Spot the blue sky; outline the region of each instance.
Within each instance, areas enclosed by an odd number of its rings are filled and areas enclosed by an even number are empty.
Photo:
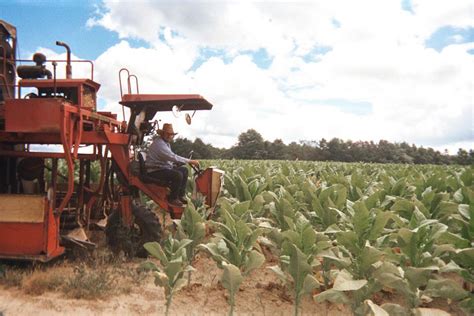
[[[183,129],[182,135],[190,138],[199,137],[218,146],[229,147],[236,142],[238,134],[249,128],[255,128],[267,139],[282,138],[285,142],[336,137],[355,140],[375,140],[384,139],[456,151],[456,147],[473,148],[473,82],[474,26],[469,1],[452,2],[419,0],[388,1],[385,6],[373,0],[362,0],[357,5],[349,1],[255,2],[153,1],[0,1],[0,18],[16,26],[18,31],[20,53],[23,58],[42,48],[52,54],[63,54],[62,48],[53,45],[57,39],[69,44],[76,57],[95,61],[98,81],[103,85],[100,103],[109,110],[118,110],[116,72],[123,66],[130,67],[148,93],[201,93],[215,104],[215,110],[201,115],[200,121],[190,127],[183,124],[181,118],[163,117]],[[277,130],[274,126],[286,126],[286,130]]]

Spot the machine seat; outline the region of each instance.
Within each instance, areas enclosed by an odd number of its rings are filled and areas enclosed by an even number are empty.
[[[156,184],[160,186],[169,187],[170,183],[166,181],[149,175],[146,170],[145,162],[141,153],[138,153],[139,167],[139,179],[144,183],[151,183]]]

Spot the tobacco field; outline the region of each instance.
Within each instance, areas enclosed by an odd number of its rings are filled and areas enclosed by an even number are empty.
[[[146,250],[158,260],[145,262],[142,267],[155,271],[155,284],[164,288],[168,307],[172,304],[173,295],[193,279],[192,261],[197,252],[210,256],[221,271],[220,282],[228,294],[229,314],[233,314],[242,281],[261,270],[262,265],[276,275],[291,297],[294,307],[294,315],[305,313],[300,306],[301,299],[308,296],[316,303],[344,304],[356,315],[445,315],[443,308],[454,304],[466,314],[474,313],[473,283],[474,279],[474,176],[472,167],[413,165],[392,165],[271,161],[207,161],[226,171],[224,189],[214,214],[208,218],[197,199],[188,205],[181,221],[175,221],[176,229],[163,243],[146,243]],[[376,299],[385,293],[398,298],[395,302]]]
[[[83,259],[66,256],[55,262],[33,266],[0,265],[0,315],[62,315],[67,314],[96,315],[124,314],[206,315],[468,315],[474,314],[474,170],[472,166],[449,166],[283,161],[214,160],[202,162],[204,166],[214,165],[225,171],[223,190],[213,213],[203,206],[203,197],[192,196],[193,181],[188,181],[188,204],[180,220],[173,220],[151,202],[146,203],[159,215],[162,226],[162,242],[145,243],[149,258],[131,258],[109,251],[100,230],[90,236],[100,246],[93,254],[87,253]]]

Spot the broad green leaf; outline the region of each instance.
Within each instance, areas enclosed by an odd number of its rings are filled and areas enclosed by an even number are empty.
[[[452,245],[448,244],[445,244],[441,245],[435,246],[435,251],[434,249],[433,255],[434,257],[438,257],[445,253],[451,253],[455,254],[456,252],[456,248]]]
[[[382,257],[383,253],[379,250],[373,247],[369,246],[365,246],[362,250],[359,261],[360,261],[359,272],[363,274],[364,275],[366,275],[373,263],[377,262]]]
[[[302,292],[301,294],[305,295],[306,294],[311,294],[313,290],[319,288],[321,285],[317,280],[315,277],[310,274],[307,274],[305,278],[303,283]]]
[[[174,259],[176,260],[171,261],[164,267],[164,271],[168,278],[170,283],[171,288],[172,286],[180,276],[180,273],[184,272],[183,271],[183,261],[179,259]]]
[[[410,312],[407,308],[402,306],[398,304],[390,303],[386,303],[381,305],[381,307],[386,311],[387,311],[390,316],[405,316],[410,314]]]
[[[348,249],[350,252],[355,253],[359,253],[360,250],[357,245],[358,243],[358,235],[353,231],[344,231],[336,234],[337,242],[341,245]]]
[[[460,204],[458,207],[458,211],[462,216],[468,220],[472,219],[471,218],[471,215],[469,209],[469,205],[465,204]]]
[[[432,297],[439,297],[448,298],[454,300],[460,300],[468,296],[470,294],[465,290],[457,283],[451,279],[442,279],[438,280],[433,279],[429,280],[424,293]]]
[[[143,262],[140,266],[140,269],[146,271],[160,271],[160,270],[155,263],[149,261],[145,261],[147,262]]]
[[[438,243],[447,244],[451,244],[455,246],[457,248],[465,248],[469,247],[471,243],[470,242],[469,240],[463,238],[457,234],[445,231],[445,232],[441,234],[437,240]]]
[[[252,250],[248,255],[248,259],[245,265],[244,270],[244,275],[246,275],[258,268],[265,262],[265,256],[259,252],[255,250]]]
[[[444,266],[440,268],[439,272],[442,273],[449,273],[451,272],[460,273],[465,269],[463,269],[453,261],[450,261],[449,263]]]
[[[272,266],[268,268],[273,271],[279,278],[279,279],[285,283],[288,281],[286,275],[280,267],[281,266]]]
[[[221,255],[217,244],[213,243],[210,243],[206,244],[200,244],[197,249],[201,249],[207,251],[213,258],[213,259],[219,263],[223,261],[226,261],[225,257]]]
[[[251,234],[252,231],[245,221],[239,220],[235,222],[235,229],[236,235],[233,239],[229,238],[237,244],[243,244],[246,237]]]
[[[238,184],[239,192],[241,192],[241,195],[240,200],[243,201],[248,201],[252,200],[252,197],[249,191],[248,186],[242,178],[243,177],[238,176]]]
[[[224,264],[223,267],[223,272],[221,280],[222,284],[222,286],[228,290],[231,297],[233,298],[235,294],[238,290],[243,280],[243,277],[239,269],[235,266],[231,264]],[[232,298],[232,302],[233,304],[233,300]]]
[[[235,215],[239,218],[241,218],[249,209],[251,201],[250,200],[238,203],[236,203],[233,207],[233,211]]]
[[[337,257],[336,255],[327,253],[329,254],[323,254],[322,256],[323,260],[328,262],[330,265],[331,263],[336,265],[336,267],[340,268],[340,269],[348,267],[351,265],[350,259],[348,258],[342,257],[344,258]]]
[[[189,239],[182,239],[176,244],[176,248],[174,249],[174,253],[178,253],[183,249],[192,243],[193,241]]]
[[[230,240],[224,237],[223,240],[225,241],[227,248],[229,251],[228,256],[227,254],[225,262],[231,263],[239,267],[243,264],[243,260],[246,253],[242,251],[240,247]]]
[[[264,198],[266,204],[267,203],[268,203],[276,201],[278,198],[276,194],[274,192],[270,191],[266,191],[262,193],[262,197]]]
[[[374,240],[378,238],[381,234],[385,226],[390,218],[391,218],[392,214],[388,212],[377,211],[375,217],[374,223],[370,229],[369,238],[369,240]]]
[[[316,242],[316,233],[312,227],[313,226],[308,225],[303,231],[301,236],[302,242],[302,250],[306,253],[308,253],[311,248],[313,247]]]
[[[453,199],[454,197],[455,202],[460,203],[462,203],[464,198],[462,192],[462,188],[458,189],[453,195]]]
[[[425,286],[430,278],[431,278],[431,274],[435,271],[439,270],[439,268],[435,266],[420,268],[412,267],[407,267],[405,270],[405,277],[408,281],[413,287],[418,288],[422,286]]]
[[[354,204],[353,208],[355,212],[353,217],[352,220],[354,228],[354,232],[360,237],[362,237],[367,231],[369,227],[369,212],[364,202],[360,201]]]
[[[332,289],[329,289],[318,294],[313,297],[314,299],[317,303],[321,303],[325,301],[328,301],[332,303],[339,304],[350,304],[350,300],[347,295],[343,292]]]
[[[168,263],[168,259],[163,250],[161,246],[158,242],[146,242],[143,247],[154,257],[158,259],[163,265],[167,265]]]
[[[244,245],[244,250],[248,250],[252,249],[255,245],[257,240],[262,234],[263,230],[260,228],[254,228],[254,229],[250,231],[252,232],[245,237],[243,245]]]
[[[413,202],[406,200],[402,199],[398,199],[393,205],[390,209],[393,212],[398,213],[405,218],[409,218],[410,216],[413,212],[415,207]]]
[[[341,270],[338,274],[334,282],[334,284],[333,289],[337,291],[353,291],[357,290],[361,288],[367,284],[367,280],[354,280],[352,276],[349,272],[345,270]]]
[[[230,239],[233,239],[236,233],[235,230],[235,222],[233,222],[232,227],[228,227],[226,224],[218,222],[210,222],[214,225],[212,226],[216,226],[219,232],[214,234],[216,236],[220,234],[222,236],[224,236]]]
[[[440,202],[436,213],[438,219],[439,218],[444,215],[448,215],[452,214],[457,213],[458,209],[458,203],[448,202],[443,201],[444,202]]]
[[[460,266],[467,268],[473,268],[474,256],[474,248],[467,248],[465,249],[459,250],[455,256],[454,259]]]
[[[304,280],[307,274],[311,272],[311,267],[308,263],[306,255],[302,253],[300,249],[298,249],[295,245],[291,245],[290,260],[288,271],[292,277],[294,281],[295,285],[296,293],[299,293],[303,285]]]
[[[364,303],[368,311],[366,314],[366,316],[389,316],[389,313],[379,306],[371,301],[372,300],[365,300]]]

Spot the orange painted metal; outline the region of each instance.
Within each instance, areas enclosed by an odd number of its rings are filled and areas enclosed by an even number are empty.
[[[45,209],[43,221],[38,223],[20,222],[0,222],[0,257],[14,259],[36,259],[42,261],[47,261],[63,253],[65,249],[59,245],[59,231],[58,222],[59,218],[53,214],[53,211],[45,196]]]
[[[197,177],[195,182],[196,184],[196,190],[206,196],[206,204],[210,206],[210,201],[208,195],[211,191],[211,182],[210,180],[212,176],[212,171],[211,169],[207,169]]]
[[[131,200],[130,196],[126,195],[125,196],[121,196],[120,200],[121,214],[122,223],[127,227],[129,227],[133,225],[133,217],[131,207]]]
[[[59,133],[62,113],[62,107],[64,101],[57,99],[46,99],[42,100],[30,99],[15,99],[13,100],[8,100],[5,104],[5,131],[10,132],[14,132],[29,133],[27,132],[38,133],[44,132],[51,133]]]
[[[100,87],[99,83],[93,81],[93,65],[90,61],[92,68],[91,79],[46,79],[20,79],[17,84],[9,84],[11,92],[0,105],[0,160],[8,162],[8,172],[15,173],[19,159],[40,158],[52,160],[51,178],[48,191],[43,191],[45,202],[44,218],[42,222],[0,221],[0,258],[24,259],[46,261],[64,253],[64,248],[60,245],[61,219],[62,212],[75,209],[84,227],[89,228],[91,214],[95,204],[107,202],[110,208],[118,208],[121,212],[123,223],[129,226],[133,224],[132,197],[138,189],[146,194],[163,209],[171,213],[172,218],[181,218],[183,207],[171,207],[167,202],[168,188],[149,183],[142,182],[138,176],[132,173],[129,167],[133,157],[131,145],[140,145],[137,139],[142,141],[145,134],[141,126],[128,126],[126,122],[119,121],[114,113],[96,111],[97,106],[96,94]],[[128,74],[128,94],[122,95],[121,105],[131,108],[130,125],[136,124],[135,117],[145,115],[145,130],[157,111],[172,111],[174,104],[181,110],[210,110],[213,105],[200,95],[190,94],[175,95],[139,94],[137,76]],[[28,149],[29,144],[43,144],[60,145],[63,152],[33,152]],[[89,160],[100,161],[100,175],[96,182],[91,185]],[[119,189],[108,188],[114,172],[124,176],[126,183],[120,183]],[[1,192],[19,196],[22,192],[17,182],[11,180],[14,184],[7,188],[0,186]],[[37,93],[27,98],[15,98],[15,91],[18,97],[24,88],[29,89],[37,89]],[[66,176],[59,174],[58,167],[58,159],[63,159],[66,166]],[[83,154],[79,152],[79,146],[89,145],[94,153]],[[75,184],[75,169],[78,159],[80,167],[79,183]],[[130,78],[135,78],[137,94],[131,94]],[[197,189],[205,194],[211,191],[207,184]],[[142,133],[140,138],[135,137],[133,128]],[[65,183],[57,183],[58,176],[65,178]],[[110,167],[110,159],[119,170]],[[73,196],[79,197],[75,202]]]

